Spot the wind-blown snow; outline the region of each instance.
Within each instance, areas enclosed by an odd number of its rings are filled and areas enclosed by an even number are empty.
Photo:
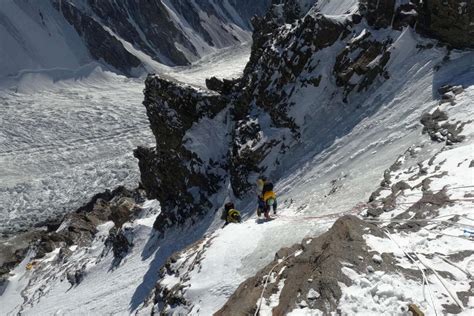
[[[318,0],[316,6],[320,11],[322,13],[328,15],[341,15],[353,13],[358,9],[359,0]]]

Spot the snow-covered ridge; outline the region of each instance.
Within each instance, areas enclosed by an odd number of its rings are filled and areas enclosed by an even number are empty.
[[[431,139],[429,135],[423,136],[421,125],[416,130],[419,137],[383,174],[381,185],[371,196],[368,202],[351,210],[360,218],[341,217],[328,232],[319,237],[319,231],[334,223],[334,215],[325,215],[321,209],[303,213],[291,204],[285,205],[277,219],[263,225],[254,217],[239,225],[233,225],[208,236],[199,244],[204,246],[181,251],[163,270],[156,295],[158,302],[154,310],[170,313],[225,314],[258,314],[322,315],[337,311],[346,314],[389,313],[395,315],[405,315],[408,310],[416,307],[428,314],[456,313],[469,316],[474,310],[472,287],[472,276],[474,272],[474,251],[472,236],[471,208],[473,203],[474,182],[473,171],[474,123],[465,120],[473,114],[471,104],[474,97],[472,85],[464,89],[459,86],[450,87],[439,103],[427,108],[427,113],[433,113],[436,109],[445,111],[446,115],[437,126],[445,128],[451,123],[461,123],[463,128],[459,135],[464,139],[454,144],[445,135],[443,139]],[[314,205],[314,194],[308,180],[303,179],[308,189],[281,187],[285,199]],[[352,197],[347,194],[349,179],[341,179],[333,193],[348,202]],[[275,239],[285,247],[276,253],[275,260],[264,265],[259,259],[265,254],[273,256]],[[231,278],[212,278],[213,273],[222,270],[222,275],[232,274]],[[235,260],[235,249],[247,252],[240,260]],[[326,198],[326,209],[336,209],[330,199]],[[301,240],[305,238],[301,244],[291,246],[297,234]],[[447,99],[453,92],[457,90],[455,98]],[[255,271],[257,265],[262,265],[263,270]],[[229,288],[236,289],[229,298]],[[244,277],[248,280],[236,286]]]
[[[139,148],[136,155],[140,161],[142,183],[151,196],[162,201],[163,211],[156,228],[177,222],[191,221],[193,216],[221,206],[221,202],[210,205],[211,196],[218,193],[243,197],[250,191],[258,174],[263,173],[275,179],[285,175],[290,170],[298,171],[294,163],[300,156],[304,162],[316,159],[344,136],[355,132],[363,134],[357,127],[368,117],[381,113],[380,109],[388,108],[405,123],[405,128],[414,129],[420,108],[410,104],[410,97],[417,99],[416,103],[426,103],[433,98],[431,91],[440,85],[436,81],[430,89],[431,76],[438,80],[439,74],[432,74],[433,68],[442,66],[444,56],[450,54],[448,48],[434,47],[436,41],[420,36],[411,26],[412,20],[404,20],[403,15],[392,7],[392,12],[384,13],[369,0],[365,13],[351,11],[355,3],[350,3],[350,12],[339,15],[323,15],[317,9],[338,10],[326,8],[319,2],[305,15],[299,6],[285,2],[275,5],[265,17],[256,19],[252,53],[242,78],[229,83],[230,87],[217,96],[190,90],[166,83],[166,79],[159,76],[149,78],[146,83],[145,102],[157,143],[156,149]],[[189,138],[182,128],[200,130],[196,127],[201,121],[208,129],[212,124],[209,119],[214,120],[215,129],[228,128],[229,142],[219,137],[213,149],[220,153],[221,160],[211,162],[202,150],[190,151],[191,146],[183,142],[192,140],[196,145],[206,143],[205,136]],[[373,129],[386,134],[384,141],[377,140],[370,144],[372,150],[403,138],[403,132],[393,131],[382,125]],[[364,154],[366,146],[356,139],[350,157],[355,158]],[[180,191],[171,193],[180,199],[168,199],[169,193],[159,187],[173,187]],[[183,175],[177,181],[170,174],[169,165]],[[461,62],[467,66],[473,56],[466,52]],[[388,13],[394,22],[382,28],[378,23],[386,22]],[[419,81],[423,88],[421,92],[409,83]],[[201,110],[204,103],[211,108],[209,116]],[[198,196],[190,191],[191,186],[199,189],[203,194]],[[230,116],[233,126],[223,124],[223,118]],[[279,15],[293,18],[291,25]],[[340,174],[334,178],[349,177]],[[373,170],[374,177],[380,170]],[[275,11],[276,6],[284,11]],[[327,165],[328,171],[335,168]],[[232,104],[226,108],[223,103]],[[357,142],[363,149],[357,149]],[[230,181],[232,192],[228,191]]]
[[[321,218],[316,215],[352,210],[356,204],[368,199],[384,171],[399,154],[415,143],[427,143],[428,150],[435,150],[439,145],[421,137],[424,114],[436,106],[439,87],[444,84],[460,84],[466,89],[472,85],[472,51],[451,51],[441,46],[435,48],[433,40],[421,37],[399,13],[393,12],[394,28],[376,25],[356,14],[325,16],[314,10],[290,25],[269,15],[257,24],[252,55],[241,81],[236,83],[236,90],[224,93],[223,98],[236,97],[235,110],[231,113],[235,121],[230,144],[229,180],[224,180],[221,192],[227,190],[228,199],[245,192],[260,172],[279,180],[279,193],[285,201],[285,210],[298,224],[306,218]],[[165,280],[159,287],[157,309],[169,312],[194,312],[215,310],[202,301],[223,302],[227,294],[218,289],[227,287],[220,280],[208,281],[208,276],[199,274],[205,261],[210,267],[219,257],[200,260],[199,268],[179,263],[168,271],[174,283],[168,287]],[[177,218],[171,205],[166,205],[155,225],[162,228],[174,221],[200,215],[190,207],[186,215],[183,205],[179,204]],[[207,174],[194,166],[206,166],[200,152],[194,151],[197,156],[172,153],[177,157],[187,157],[175,162],[184,168],[190,166],[188,178],[201,171],[204,178]],[[460,131],[459,127],[470,122],[465,119],[439,128],[440,135],[448,139],[448,147],[457,141]],[[162,108],[161,103],[171,104],[166,93],[155,91],[151,84],[149,94],[158,98],[149,100],[148,114]],[[166,172],[146,173],[151,168],[143,168],[142,175],[154,181],[167,180]],[[301,239],[306,236],[306,225],[300,230],[284,227],[285,216],[278,231],[290,231]],[[188,278],[195,271],[196,280],[206,279],[204,291],[193,290],[194,282]],[[230,271],[240,270],[246,277],[251,273],[229,257]],[[246,216],[252,216],[254,208],[244,199],[239,206]],[[209,126],[209,119],[197,116],[195,121]],[[452,111],[469,112],[463,105]],[[431,157],[429,152],[417,157],[421,160]],[[173,106],[178,115],[169,116],[180,119],[179,107]],[[184,261],[196,253],[183,253]],[[270,305],[280,312],[282,306],[275,307],[272,299]],[[147,161],[152,161],[154,153],[150,152]],[[183,272],[182,284],[176,279]],[[232,184],[233,191],[229,192],[228,181]],[[270,231],[264,240],[272,239]],[[442,97],[449,100],[452,93]],[[228,286],[235,287],[235,283],[229,282]],[[160,164],[159,158],[153,162]]]

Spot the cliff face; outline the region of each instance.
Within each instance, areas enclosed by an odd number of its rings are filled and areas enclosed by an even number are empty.
[[[108,27],[116,34],[157,61],[169,65],[185,65],[203,55],[207,47],[220,48],[238,44],[249,39],[248,33],[251,29],[249,23],[252,16],[265,14],[269,0],[254,1],[251,6],[244,7],[245,3],[233,2],[228,4],[203,0],[194,2],[177,0],[163,1],[128,0],[119,2],[88,0],[87,3],[103,24]]]
[[[135,151],[135,155],[138,159],[141,172],[142,185],[147,191],[149,197],[159,199],[164,210],[155,223],[155,228],[160,230],[172,223],[183,223],[193,215],[203,214],[213,206],[209,198],[221,188],[224,180],[227,142],[225,121],[227,118],[223,110],[227,102],[226,98],[214,93],[204,92],[172,83],[155,76],[149,76],[146,81],[145,98],[144,103],[157,144],[156,148],[148,148],[140,147]],[[206,151],[215,151],[214,155],[199,150],[203,145]],[[186,134],[194,129],[196,134],[189,138]],[[199,125],[204,125],[202,131]]]
[[[461,1],[451,0],[447,1],[439,0],[432,0],[430,1],[424,1],[423,12],[419,15],[423,16],[421,20],[423,30],[424,29],[431,35],[441,40],[450,44],[454,47],[459,48],[467,47],[474,48],[474,2],[470,1]]]
[[[128,0],[119,2],[107,1],[88,0],[83,3],[73,0],[61,1],[58,4],[67,8],[73,7],[84,15],[84,24],[73,23],[79,33],[85,32],[89,35],[95,34],[86,28],[92,19],[101,24],[99,32],[104,32],[104,26],[110,29],[113,33],[109,37],[117,36],[131,44],[137,49],[145,53],[158,62],[168,65],[186,65],[213,49],[231,46],[248,40],[251,29],[250,18],[254,15],[263,15],[269,4],[269,0],[263,0],[255,2],[249,7],[244,8],[243,4],[235,2],[227,4],[203,0],[194,2],[173,0],[163,1]],[[67,21],[73,21],[66,15]],[[86,37],[86,43],[90,42]]]
[[[141,66],[141,61],[135,56],[126,50],[120,41],[116,38],[112,36],[102,27],[100,23],[95,20],[91,17],[85,14],[69,2],[65,1],[59,1],[56,8],[60,10],[66,20],[74,27],[78,34],[82,37],[87,48],[91,56],[97,60],[102,60],[116,69],[129,76],[134,75],[134,68]]]

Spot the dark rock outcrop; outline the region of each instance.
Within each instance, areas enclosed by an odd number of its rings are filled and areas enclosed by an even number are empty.
[[[390,58],[390,53],[387,49],[390,44],[390,39],[382,43],[372,38],[370,31],[360,35],[360,38],[350,42],[342,52],[337,56],[334,71],[336,75],[336,81],[337,85],[344,87],[345,98],[355,89],[358,92],[365,90],[372,85],[374,81],[378,76],[382,76],[386,79],[390,79],[385,67]],[[347,102],[346,98],[344,100]]]
[[[195,153],[190,151],[186,148],[184,138],[187,131],[203,117],[212,119],[226,106],[226,99],[220,95],[198,91],[190,87],[184,87],[167,81],[151,74],[146,80],[145,99],[144,103],[156,141],[157,147],[152,149],[141,147],[135,150],[135,155],[139,160],[139,165],[141,173],[141,184],[146,190],[150,198],[160,199],[162,211],[155,222],[155,228],[161,231],[171,223],[183,223],[194,216],[203,213],[213,205],[207,198],[221,188],[222,181],[219,170],[226,167],[217,162],[209,161],[204,161]],[[193,188],[199,193],[194,194],[189,190]]]
[[[362,274],[367,273],[371,264],[372,253],[368,250],[363,235],[369,234],[384,238],[383,232],[373,224],[369,224],[353,216],[344,216],[336,221],[334,225],[324,234],[314,239],[306,239],[301,243],[288,248],[283,248],[275,255],[275,259],[253,277],[243,282],[220,310],[214,315],[243,315],[254,314],[262,291],[264,299],[268,298],[274,293],[280,291],[278,305],[272,309],[273,315],[284,315],[295,309],[304,306],[322,311],[325,315],[335,311],[342,293],[339,283],[351,286],[352,280],[341,270],[346,266]],[[377,268],[387,271],[396,271],[401,269],[393,264],[394,260],[388,254],[384,254],[384,259]],[[265,291],[263,287],[265,279],[273,271],[274,282],[268,283]],[[277,289],[281,280],[285,280],[283,288]],[[320,295],[311,295],[314,291]]]
[[[60,243],[64,242],[69,245],[86,245],[90,243],[95,235],[97,226],[107,221],[114,221],[115,227],[119,228],[127,221],[131,219],[135,210],[135,203],[143,202],[143,192],[135,191],[130,191],[123,187],[119,187],[113,191],[107,191],[97,195],[86,205],[80,208],[75,212],[68,214],[64,217],[60,226],[56,231],[49,232],[41,238],[37,254],[39,256],[52,250],[49,249],[59,246]]]
[[[378,0],[360,0],[360,9],[361,13],[365,16],[367,20],[370,25],[374,26],[375,29],[386,28],[390,26],[392,22],[395,11],[395,5],[396,1],[394,0],[376,1]]]
[[[114,256],[114,260],[112,263],[113,268],[118,267],[124,257],[128,254],[130,250],[133,246],[133,235],[128,227],[125,227],[125,229],[118,228],[115,226],[109,231],[109,235],[104,243],[105,245],[104,254],[106,254],[111,248]]]
[[[206,45],[210,47],[222,48],[232,46],[248,40],[242,33],[251,30],[250,18],[255,15],[262,15],[266,12],[271,0],[262,0],[254,1],[249,5],[250,0],[242,1],[231,1],[224,3],[206,0],[192,1],[171,0],[166,4],[161,1],[135,0],[124,0],[119,2],[107,0],[87,0],[84,5],[78,6],[73,0],[50,0],[83,39],[91,54],[95,59],[103,61],[130,76],[132,68],[138,67],[141,63],[135,56],[129,53],[118,39],[113,34],[132,44],[134,48],[146,54],[156,61],[168,65],[187,65],[192,61],[202,56],[202,51]],[[215,30],[217,23],[219,30]],[[208,19],[204,18],[206,14]]]
[[[94,19],[81,11],[69,1],[59,1],[54,3],[56,7],[63,15],[66,20],[74,27],[77,32],[84,40],[85,44],[93,58],[97,60],[102,60],[116,69],[129,76],[134,76],[133,70],[141,65],[141,61],[136,57],[127,51],[123,45],[119,40],[112,36]]]
[[[135,151],[142,173],[142,184],[150,197],[160,199],[163,211],[154,227],[161,229],[176,223],[183,224],[188,219],[194,220],[195,216],[204,214],[222,206],[217,202],[212,202],[210,197],[223,189],[226,181],[230,183],[233,195],[242,199],[249,191],[258,174],[271,176],[288,154],[308,137],[314,137],[305,131],[312,129],[309,121],[320,120],[318,124],[326,124],[321,118],[324,113],[314,114],[308,109],[301,110],[299,103],[304,102],[304,107],[317,109],[323,111],[330,107],[342,117],[355,116],[351,111],[361,111],[362,99],[390,78],[389,67],[393,48],[393,34],[386,32],[381,37],[376,31],[381,28],[392,28],[413,27],[418,25],[425,9],[421,2],[413,1],[396,7],[397,1],[382,1],[360,0],[360,12],[342,19],[336,19],[319,13],[311,1],[295,1],[275,0],[272,7],[265,16],[253,19],[253,43],[250,58],[240,79],[228,81],[211,78],[206,82],[209,89],[220,94],[208,93],[171,83],[154,76],[147,78],[144,101],[157,144],[156,148],[139,148]],[[189,148],[186,143],[187,132],[204,121],[213,121],[219,114],[226,117],[229,138],[226,143],[219,142],[215,147],[225,147],[226,155],[221,155],[218,160],[210,161],[200,152]],[[441,125],[441,129],[448,134],[448,142],[457,142],[462,126]],[[426,118],[427,129],[437,135],[439,124],[430,118]],[[328,99],[321,102],[317,97],[310,101],[306,89],[315,95],[322,92]],[[360,27],[363,17],[372,26],[364,29]],[[332,64],[330,72],[325,68]],[[328,124],[327,131],[333,127]]]
[[[74,212],[65,215],[58,225],[40,227],[0,242],[0,277],[6,274],[27,256],[28,251],[32,250],[35,254],[34,258],[40,258],[57,248],[66,249],[71,245],[88,246],[93,239],[97,231],[96,227],[101,224],[108,221],[113,221],[115,225],[115,229],[120,229],[123,224],[131,219],[137,210],[135,204],[140,203],[144,201],[144,192],[141,190],[129,190],[123,187],[119,187],[112,191],[108,190],[95,196],[85,205]],[[67,250],[62,250],[62,257],[67,258]]]
[[[422,10],[420,10],[420,21],[418,28],[420,31],[425,32],[429,35],[439,39],[457,48],[463,48],[467,47],[474,48],[474,1],[444,0],[430,0],[428,1],[422,1]]]
[[[396,1],[392,0],[383,1],[373,0],[360,0],[360,11],[366,18],[369,24],[376,28],[383,28],[392,27],[396,29],[400,29],[405,26],[415,27],[417,31],[424,35],[438,39],[456,48],[474,48],[474,3],[470,1],[444,0],[424,0],[426,1],[414,0],[400,5],[396,8]]]
[[[450,122],[447,113],[439,108],[438,108],[431,112],[424,113],[420,120],[420,121],[423,126],[423,134],[428,134],[433,141],[444,142],[448,145],[461,142],[466,138],[461,134],[466,123],[466,122],[459,121],[455,122]],[[462,93],[464,90],[462,86],[453,86],[447,85],[439,88],[438,91],[441,96],[440,105],[447,104],[454,107],[456,104],[456,96]]]
[[[223,79],[221,80],[215,77],[211,77],[211,78],[205,80],[206,86],[209,90],[210,90],[218,92],[223,95],[227,95],[231,93],[234,88],[238,83],[238,80],[233,80]]]
[[[183,52],[178,49],[173,41],[180,43],[187,49],[197,55],[196,49],[185,36],[179,28],[173,22],[165,6],[161,1],[131,0],[124,0],[119,3],[111,1],[102,1],[88,0],[90,7],[100,18],[103,23],[109,27],[117,34],[135,46],[140,48],[154,59],[165,64],[178,65],[185,65],[189,62]],[[210,40],[205,36],[205,40]],[[188,9],[192,12],[193,8]]]

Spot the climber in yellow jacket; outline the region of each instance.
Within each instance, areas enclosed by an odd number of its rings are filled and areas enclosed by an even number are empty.
[[[258,203],[257,214],[260,218],[261,213],[263,212],[266,219],[270,219],[269,213],[271,208],[273,208],[273,213],[276,214],[277,206],[277,202],[276,195],[273,190],[273,182],[269,181],[263,177],[260,177],[257,181],[257,189]]]

